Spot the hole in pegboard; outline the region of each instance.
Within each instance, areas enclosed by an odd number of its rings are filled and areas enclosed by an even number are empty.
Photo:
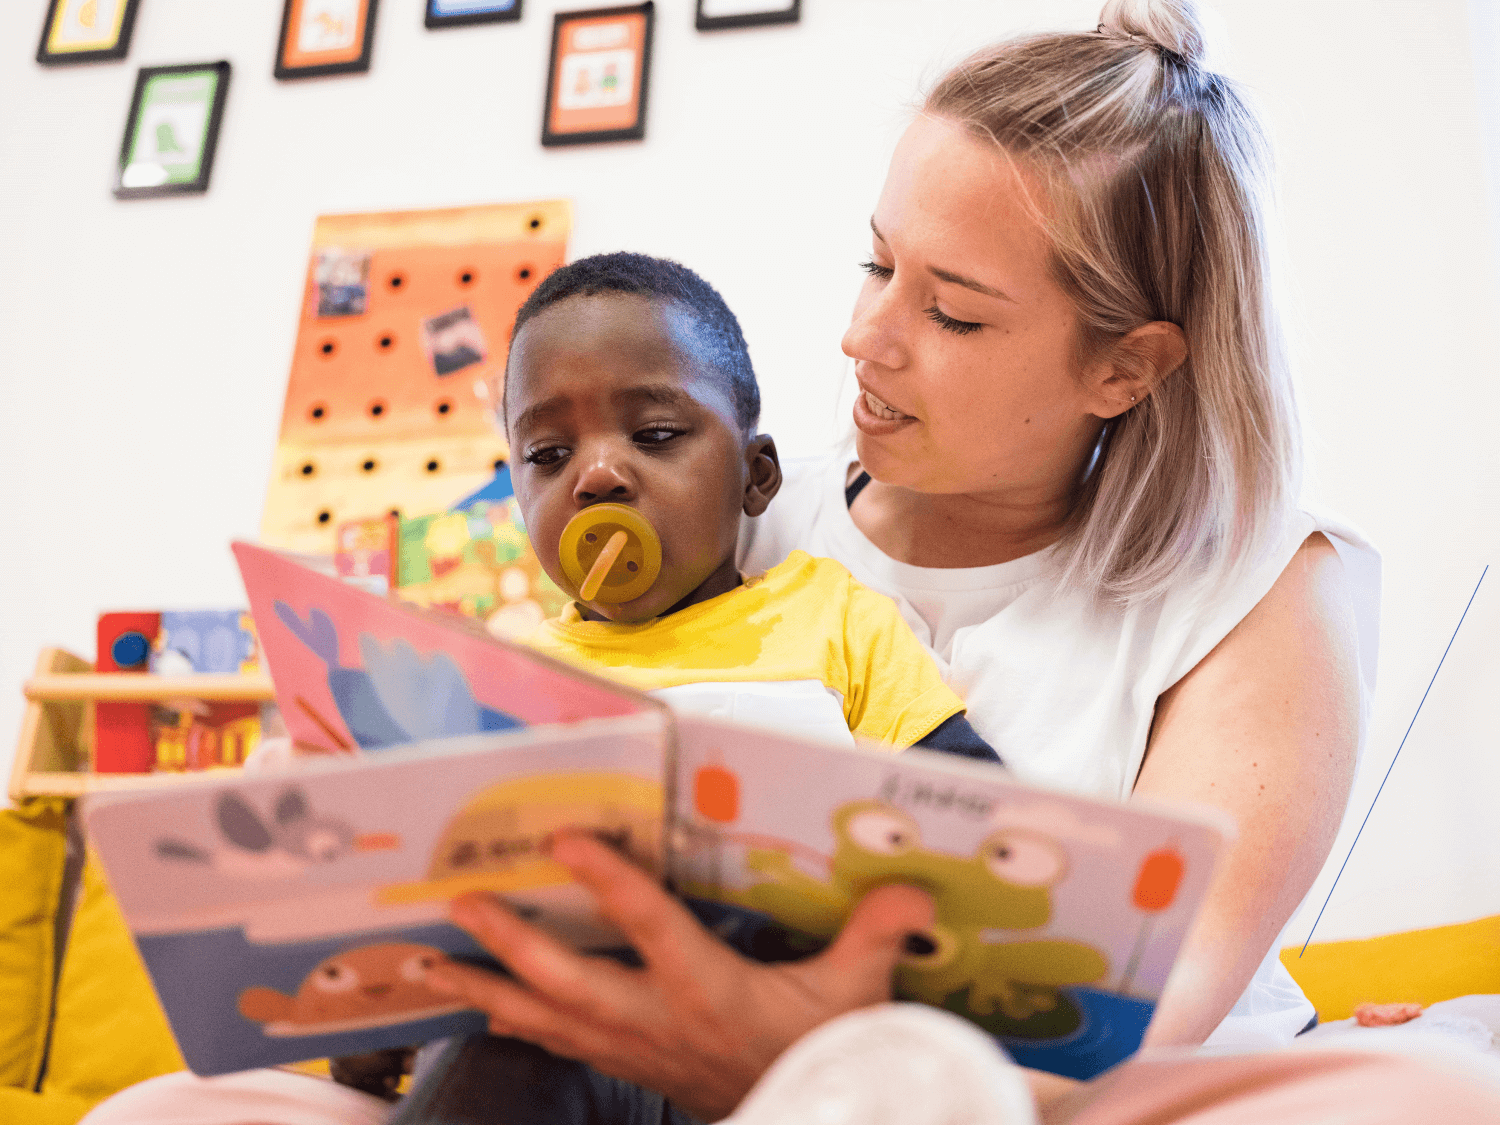
[[[376,340],[377,349],[383,351],[388,351],[393,348],[396,342],[396,338],[394,333],[386,332],[379,335]]]
[[[529,265],[522,265],[517,271],[517,279],[522,282],[527,282],[533,277],[534,271],[533,267]]]
[[[538,215],[533,215],[528,222],[528,229],[533,232],[539,231],[543,225],[543,218]]]
[[[450,414],[452,410],[452,400],[444,399],[439,401],[435,405],[435,411],[440,416],[446,416]]]
[[[301,475],[305,477],[312,477],[316,472],[316,465],[312,462],[306,462],[301,466],[300,471]]]
[[[476,281],[478,276],[477,271],[470,267],[466,267],[459,272],[457,279],[460,286],[470,286]]]
[[[327,416],[328,409],[325,403],[315,403],[309,410],[309,415],[310,419],[316,422],[321,421]]]
[[[493,462],[492,466],[493,470],[498,473],[504,467],[506,463],[503,458],[496,458]]]
[[[316,519],[319,525],[326,525],[331,521],[332,517],[331,511],[325,509],[318,512]]]
[[[362,471],[367,473],[374,472],[378,466],[377,460],[370,458],[362,462],[361,467]]]
[[[388,511],[390,516],[399,520],[401,516],[400,509],[396,508],[393,508]]]
[[[426,471],[430,473],[435,473],[439,471],[440,467],[440,462],[435,458],[429,460],[426,464]]]
[[[372,418],[380,418],[386,413],[386,404],[381,400],[378,399],[371,402],[368,408],[368,412]]]
[[[394,291],[399,291],[406,285],[406,279],[404,274],[398,272],[390,275],[387,282],[388,288]]]
[[[318,344],[318,351],[321,356],[326,359],[332,358],[337,352],[338,348],[337,341],[332,339],[325,339]]]

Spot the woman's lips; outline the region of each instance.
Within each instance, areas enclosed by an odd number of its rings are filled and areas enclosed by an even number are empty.
[[[861,431],[872,436],[888,435],[916,422],[916,418],[900,412],[867,390],[863,390],[856,398],[853,413],[854,422]]]

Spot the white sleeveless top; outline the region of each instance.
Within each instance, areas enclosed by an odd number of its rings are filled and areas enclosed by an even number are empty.
[[[740,568],[752,574],[774,566],[794,548],[835,559],[866,585],[893,598],[919,639],[934,653],[949,684],[967,701],[969,721],[1020,777],[1057,788],[1116,800],[1128,797],[1142,763],[1157,698],[1199,662],[1265,596],[1306,536],[1321,530],[1337,550],[1349,579],[1358,623],[1362,742],[1374,683],[1380,587],[1380,557],[1361,536],[1334,521],[1299,512],[1278,546],[1211,603],[1187,594],[1132,607],[1101,606],[1080,593],[1060,593],[1049,579],[1050,548],[1000,565],[944,570],[906,565],[885,555],[854,524],[845,501],[846,476],[853,459],[847,446],[823,457],[794,460],[784,465],[785,484],[765,515],[741,524]],[[1207,1042],[1209,1047],[1247,1049],[1288,1043],[1315,1012],[1279,961],[1278,939],[1237,1005]]]

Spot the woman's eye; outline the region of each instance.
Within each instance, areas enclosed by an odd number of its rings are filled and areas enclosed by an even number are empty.
[[[966,335],[980,330],[984,325],[978,323],[961,321],[942,313],[935,305],[924,311],[924,315],[943,329],[958,335]]]
[[[880,265],[872,260],[867,260],[859,264],[860,268],[870,275],[884,280],[888,280],[893,276],[894,272],[892,268]]]
[[[527,450],[523,455],[522,459],[525,463],[546,466],[557,464],[565,454],[565,450],[561,447],[541,447]]]
[[[649,446],[658,446],[663,445],[682,435],[683,431],[662,427],[649,427],[636,431],[631,439],[638,444]]]

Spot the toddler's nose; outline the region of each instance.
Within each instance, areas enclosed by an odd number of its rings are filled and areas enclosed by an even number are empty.
[[[579,474],[573,489],[573,498],[579,508],[604,501],[613,502],[628,502],[636,499],[636,490],[633,479],[619,463],[604,454],[590,459]]]

